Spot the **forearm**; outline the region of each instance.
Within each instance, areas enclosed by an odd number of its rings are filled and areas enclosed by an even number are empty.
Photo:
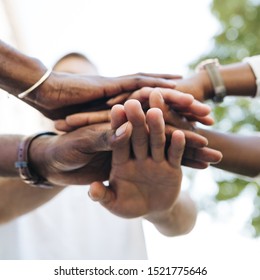
[[[223,155],[222,161],[214,166],[221,169],[235,173],[248,176],[253,177],[257,176],[260,172],[260,137],[256,136],[242,136],[230,134],[221,133],[209,130],[198,129],[199,134],[207,138],[209,142],[209,147],[215,149],[219,150]]]
[[[45,203],[51,199],[59,193],[64,188],[55,186],[53,189],[43,189],[32,187],[25,183],[20,179],[8,178],[0,178],[0,224],[5,223],[13,219],[31,211]]]
[[[197,216],[197,210],[196,206],[194,202],[186,192],[181,192],[176,202],[173,206],[169,211],[161,213],[150,215],[145,218],[149,221],[154,224],[158,231],[167,236],[177,236],[189,233],[193,228],[195,224]]]
[[[16,50],[4,43],[5,42],[0,41],[0,87],[3,89],[16,96],[33,85],[37,81],[41,78],[46,71],[46,67],[38,60],[25,55]]]
[[[227,92],[227,96],[249,96],[253,97],[256,93],[256,77],[249,64],[244,62],[225,65],[219,66],[219,71],[224,83]],[[178,80],[177,84],[176,89],[181,91],[193,94],[195,98],[200,101],[204,101],[210,99],[214,96],[214,90],[210,79],[208,74],[205,69],[200,71],[200,72],[182,80]]]
[[[19,176],[18,172],[15,167],[15,163],[17,160],[18,148],[20,140],[21,142],[22,136],[20,135],[2,135],[0,138],[0,152],[1,150],[0,157],[0,176],[9,177],[17,177]]]
[[[222,66],[220,68],[220,73],[222,77],[227,90],[227,96],[247,96],[254,97],[256,93],[256,78],[249,64],[245,62],[240,62],[242,63],[238,63]]]

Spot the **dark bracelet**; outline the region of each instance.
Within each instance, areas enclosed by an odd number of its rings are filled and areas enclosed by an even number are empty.
[[[29,150],[33,140],[34,140],[39,137],[46,135],[57,135],[56,133],[52,132],[45,132],[41,133],[30,136],[25,137],[20,143],[18,147],[18,157],[16,162],[15,163],[15,168],[17,168],[21,179],[26,183],[31,185],[32,186],[42,188],[53,188],[53,185],[51,184],[45,179],[33,172],[31,165],[30,167],[29,156]]]

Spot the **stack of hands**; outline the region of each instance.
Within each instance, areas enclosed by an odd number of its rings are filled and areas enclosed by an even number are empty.
[[[144,217],[155,225],[165,235],[178,235],[190,231],[196,221],[196,207],[187,193],[180,192],[182,179],[182,165],[202,169],[221,160],[222,155],[219,151],[207,147],[209,140],[199,134],[196,124],[213,125],[213,120],[210,116],[210,107],[196,100],[193,95],[183,92],[185,88],[191,93],[195,84],[183,81],[180,75],[138,74],[112,78],[84,75],[79,71],[48,71],[38,60],[30,58],[14,50],[2,43],[0,47],[0,60],[6,61],[6,67],[1,69],[0,86],[15,96],[21,96],[21,92],[27,92],[22,99],[27,103],[34,107],[50,119],[55,120],[56,129],[61,132],[56,135],[45,135],[33,139],[28,148],[28,164],[32,172],[55,187],[51,190],[42,190],[46,193],[51,193],[44,199],[40,195],[35,205],[28,201],[32,206],[20,212],[28,211],[48,200],[60,190],[69,185],[83,185],[90,184],[89,197],[101,204],[111,212],[124,218]],[[8,167],[13,163],[11,152],[9,162],[1,165],[2,174],[11,177],[17,176],[17,170]],[[48,77],[32,91],[29,87],[42,76]],[[203,90],[198,87],[194,94],[202,94]],[[108,186],[104,185],[103,181],[108,181]],[[16,67],[19,61],[20,67]],[[18,162],[20,166],[24,162]],[[21,138],[17,137],[14,142]]]
[[[46,179],[53,185],[62,186],[74,184],[81,185],[90,184],[89,195],[92,200],[100,202],[106,209],[119,216],[129,218],[142,216],[154,223],[161,232],[167,235],[176,235],[188,232],[193,226],[196,218],[196,208],[188,194],[180,194],[182,178],[182,165],[194,168],[202,169],[221,160],[222,154],[218,151],[207,147],[208,140],[196,132],[196,121],[206,125],[214,124],[210,114],[210,107],[195,100],[193,96],[175,89],[175,80],[181,78],[177,76],[169,76],[169,81],[161,78],[156,78],[152,75],[139,78],[140,89],[128,92],[134,87],[126,87],[121,84],[129,79],[136,80],[136,76],[130,76],[118,78],[120,82],[113,91],[104,83],[103,92],[106,92],[99,101],[99,108],[95,105],[91,107],[95,95],[99,96],[100,89],[90,88],[91,96],[86,112],[77,113],[66,116],[66,110],[53,108],[53,99],[49,110],[45,97],[44,112],[51,111],[47,116],[57,119],[61,114],[67,118],[55,120],[56,129],[62,133],[56,136],[40,137],[34,140],[30,149],[30,157],[34,168],[40,176]],[[172,88],[162,87],[142,87],[147,79],[152,79],[151,83],[168,85]],[[60,100],[67,104],[74,101],[68,100],[60,96]],[[99,77],[95,84],[102,84]],[[108,187],[103,184],[108,179]],[[97,77],[88,77],[94,81]],[[40,100],[36,94],[35,100]],[[80,103],[81,108],[82,112],[84,108]],[[54,114],[55,110],[59,113]]]

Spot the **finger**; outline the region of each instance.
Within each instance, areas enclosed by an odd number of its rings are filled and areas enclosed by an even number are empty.
[[[79,127],[92,124],[104,122],[109,122],[111,118],[110,115],[110,110],[102,110],[104,111],[94,112],[89,112],[79,113],[67,116],[66,119],[67,125],[71,127]]]
[[[186,148],[183,156],[185,159],[202,162],[214,164],[216,164],[220,162],[222,158],[222,153],[216,150],[206,147],[202,148]]]
[[[186,139],[187,145],[197,147],[203,147],[208,144],[208,143],[207,139],[191,131],[194,129],[193,125],[182,117],[177,114],[172,110],[168,110],[168,105],[166,105],[162,96],[161,91],[155,90],[150,94],[149,103],[150,103],[150,107],[156,107],[161,109],[162,110],[164,119],[169,123],[176,127],[181,128],[182,128]],[[175,128],[172,132],[176,130]],[[169,127],[167,127],[168,131]]]
[[[149,96],[149,104],[150,108],[159,108],[165,115],[168,110],[168,106],[166,105],[161,92],[161,89],[157,88],[156,88],[152,90]]]
[[[74,130],[76,128],[74,127],[69,126],[65,120],[61,119],[59,120],[54,121],[54,125],[56,130],[65,132],[69,132]]]
[[[193,102],[194,101],[194,97],[190,94],[183,93],[179,91],[171,89],[172,88],[158,88],[160,87],[154,88],[148,87],[144,87],[138,91],[137,91],[131,96],[139,100],[142,102],[148,99],[149,99],[150,95],[154,93],[159,92],[162,96],[164,100],[167,104],[171,104],[174,108],[175,105],[178,108],[186,108],[190,106]]]
[[[188,98],[186,97],[191,95],[189,94],[170,89],[162,89],[162,95],[166,103],[176,111],[181,112],[188,112],[193,115],[198,116],[204,116],[208,115],[211,111],[211,109],[209,105],[205,104],[202,103],[193,98],[192,102],[189,104],[185,104],[184,102],[180,102],[180,100],[175,101],[177,97]]]
[[[209,126],[214,124],[214,119],[210,115],[204,116],[206,117],[201,117],[192,115],[189,113],[186,114],[186,113],[181,112],[182,115],[190,122],[200,122],[202,124]]]
[[[202,148],[208,145],[208,140],[204,137],[200,135],[195,132],[187,130],[182,130],[185,135],[186,146],[191,147],[198,148]],[[167,125],[166,126],[165,130],[167,136],[172,134],[177,129],[171,126]]]
[[[152,75],[140,73],[142,74],[137,74],[125,76],[123,76],[115,78],[111,81],[111,85],[110,87],[106,87],[105,90],[104,94],[106,97],[110,97],[118,94],[124,92],[134,91],[139,89],[143,87],[150,87],[175,88],[176,84],[176,83],[173,79],[169,79],[161,78],[160,75],[150,74]]]
[[[112,165],[120,165],[124,163],[129,160],[130,156],[130,150],[131,152],[130,145],[130,139],[132,132],[132,126],[130,122],[126,122],[116,130],[115,135],[116,136],[115,140],[112,145]]]
[[[116,105],[115,105],[112,107],[110,115],[111,115],[111,125],[112,129],[116,129],[118,128],[127,121],[125,110],[123,105],[118,105],[120,104]]]
[[[127,100],[124,106],[127,118],[129,122],[131,122],[133,128],[131,140],[132,147],[134,154],[134,156],[138,159],[144,159],[147,157],[148,153],[148,131],[146,123],[145,115],[142,109],[140,102],[136,100]]]
[[[150,77],[158,78],[169,79],[181,79],[182,77],[181,75],[173,74],[166,74],[150,73],[139,73],[139,75]]]
[[[111,107],[114,105],[119,104],[123,104],[128,98],[130,94],[128,93],[123,93],[115,97],[110,98],[107,102],[107,105]]]
[[[170,148],[169,146],[168,151],[168,160],[170,165],[175,168],[179,168],[181,165],[181,163],[184,151],[185,145],[185,136],[183,132],[179,130],[177,130],[172,133]]]
[[[207,169],[205,168],[209,167],[209,163],[196,161],[187,159],[184,158],[182,161],[182,165],[185,166],[196,169]]]
[[[205,104],[202,103],[195,99],[194,100],[190,107],[189,108],[191,113],[193,113],[195,115],[200,116],[204,116],[208,115],[211,111],[211,109],[209,105]]]
[[[90,184],[90,187],[88,193],[89,197],[94,201],[101,203],[103,205],[108,205],[114,201],[115,197],[115,196],[114,192],[107,187],[101,182],[94,182]]]
[[[150,144],[151,155],[154,161],[156,162],[160,162],[164,160],[165,158],[165,144],[166,140],[165,133],[165,126],[162,112],[160,109],[156,108],[152,108],[147,112],[146,119],[149,128]]]
[[[132,128],[131,124],[127,121],[125,110],[123,105],[116,105],[112,107],[111,112],[111,127],[116,130],[115,133],[115,141],[113,142],[112,149],[113,150],[112,157],[112,164],[117,165],[123,164],[124,163],[129,159],[130,155],[130,139],[132,132]]]

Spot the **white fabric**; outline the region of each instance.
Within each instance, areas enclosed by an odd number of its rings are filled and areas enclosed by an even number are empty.
[[[255,97],[260,97],[260,55],[258,55],[256,56],[248,57],[243,60],[244,61],[248,63],[251,67],[253,71],[256,78],[256,83],[257,89]]]
[[[71,186],[59,194],[49,202],[35,210],[7,224],[0,226],[0,259],[83,259],[87,260],[108,259],[147,259],[141,219],[123,219],[115,216],[99,205],[88,198],[87,187]]]

